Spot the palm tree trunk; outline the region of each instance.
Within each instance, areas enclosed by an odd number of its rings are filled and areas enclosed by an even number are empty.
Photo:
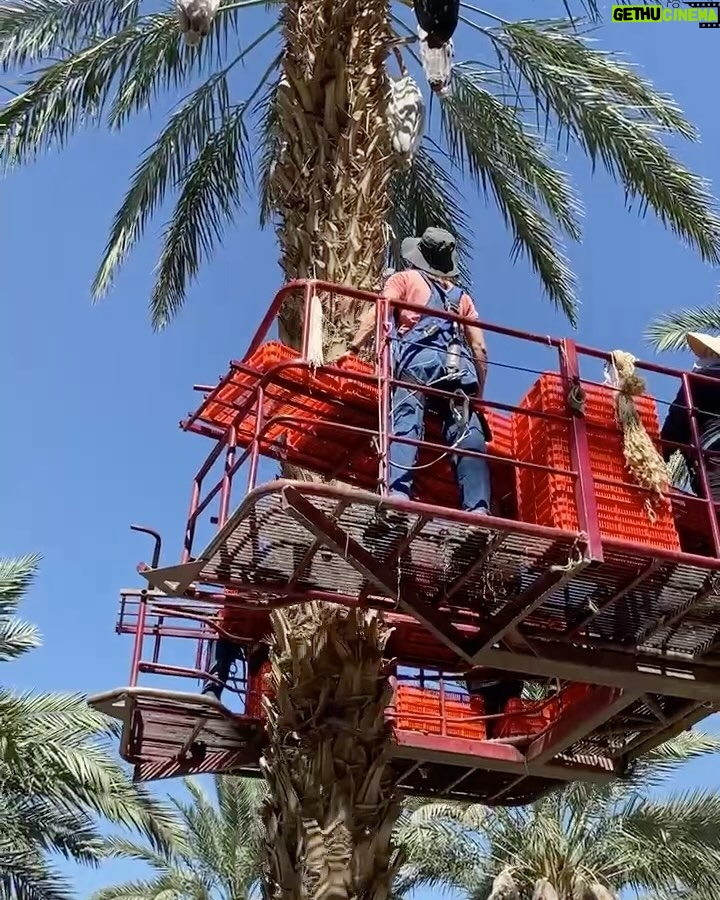
[[[389,897],[397,862],[391,847],[392,828],[399,811],[389,767],[390,731],[383,715],[391,693],[381,667],[387,631],[376,614],[311,603],[274,613],[273,700],[268,703],[268,749],[264,767],[271,795],[265,814],[268,844],[267,896],[273,900],[338,900]],[[378,282],[384,262],[392,160],[386,115],[388,88],[384,67],[390,33],[388,0],[288,0],[283,13],[284,49],[276,112],[280,153],[269,184],[269,201],[277,217],[282,267],[287,279],[311,277],[372,289]],[[357,321],[358,310],[349,301],[325,309],[324,346],[337,350],[345,347]],[[299,306],[291,301],[281,313],[281,338],[297,347],[302,326]]]

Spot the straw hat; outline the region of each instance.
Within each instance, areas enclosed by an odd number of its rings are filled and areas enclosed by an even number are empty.
[[[691,351],[699,358],[705,358],[709,356],[716,356],[720,357],[720,337],[716,337],[702,333],[693,332],[689,332],[686,336],[687,343]]]

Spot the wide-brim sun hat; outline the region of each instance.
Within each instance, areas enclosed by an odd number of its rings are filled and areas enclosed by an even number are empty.
[[[428,227],[421,237],[412,237],[404,239],[401,245],[401,257],[414,267],[431,275],[453,278],[458,276],[458,262],[455,237],[449,232],[440,228]]]
[[[720,337],[717,337],[702,333],[694,332],[689,332],[686,336],[687,343],[691,351],[699,358],[705,357],[709,354],[720,357]]]

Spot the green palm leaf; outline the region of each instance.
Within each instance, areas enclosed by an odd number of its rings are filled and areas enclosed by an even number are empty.
[[[164,233],[156,283],[151,300],[153,327],[162,328],[177,313],[184,303],[188,286],[198,273],[202,262],[211,256],[217,243],[221,241],[225,227],[240,207],[243,194],[248,191],[252,162],[244,118],[246,106],[231,112],[220,128],[210,135],[194,160],[185,171],[174,213]]]
[[[110,742],[117,735],[117,724],[87,706],[84,698],[76,694],[19,692],[0,687],[0,900],[64,900],[71,895],[67,881],[59,876],[49,860],[57,853],[80,864],[97,865],[108,852],[101,826],[102,821],[141,833],[152,849],[163,850],[171,845],[177,834],[177,823],[169,809],[156,801],[146,790],[132,785],[113,753]],[[19,621],[14,616],[37,571],[38,556],[29,556],[13,560],[0,560],[0,660],[10,660],[40,643],[35,628]]]
[[[657,351],[669,351],[685,349],[687,332],[694,331],[716,333],[720,332],[720,306],[714,305],[710,306],[685,309],[661,315],[649,326],[646,332],[646,337]]]
[[[575,325],[577,318],[574,278],[552,223],[558,224],[573,240],[579,239],[580,233],[577,217],[577,201],[564,175],[550,164],[539,139],[524,125],[517,112],[484,88],[482,72],[471,68],[457,67],[454,73],[454,90],[442,103],[442,126],[451,157],[459,169],[466,171],[484,191],[492,194],[503,217],[513,233],[515,254],[526,253],[550,298]]]
[[[648,899],[692,896],[693,900],[708,900],[717,894],[717,868],[720,861],[720,796],[708,790],[658,795],[656,787],[671,778],[687,760],[718,752],[718,738],[689,732],[644,756],[631,779],[606,785],[574,784],[524,809],[484,809],[471,805],[431,804],[404,815],[398,834],[407,859],[399,883],[404,887],[451,887],[469,900],[487,900],[493,878],[508,865],[524,899],[531,897],[537,880],[546,878],[562,898],[586,897],[586,887],[595,883],[607,885],[618,895],[626,888],[649,893]]]
[[[209,900],[212,896],[231,900],[248,900],[261,878],[264,853],[259,807],[266,795],[264,783],[228,776],[219,776],[214,779],[214,796],[208,793],[194,779],[185,779],[183,783],[190,796],[188,800],[173,799],[174,840],[159,852],[150,847],[130,841],[114,839],[108,840],[108,851],[115,857],[140,860],[149,865],[153,873],[145,880],[135,880],[102,888],[91,900]]]
[[[662,142],[664,136],[674,134],[693,141],[697,135],[672,99],[656,91],[629,66],[620,62],[611,54],[593,49],[564,22],[518,22],[493,31],[493,40],[502,59],[537,101],[538,112],[548,127],[554,122],[576,140],[594,164],[599,162],[621,183],[629,200],[638,198],[641,211],[649,206],[669,228],[698,250],[704,261],[720,262],[720,218],[707,182],[692,173],[672,155]]]

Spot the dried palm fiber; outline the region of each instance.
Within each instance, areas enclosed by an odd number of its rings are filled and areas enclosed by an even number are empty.
[[[520,898],[517,886],[513,878],[511,869],[506,866],[494,880],[491,892],[487,900],[520,900]]]
[[[427,42],[428,35],[422,28],[418,27],[417,32],[420,43],[420,59],[425,75],[432,90],[441,95],[445,95],[449,92],[452,76],[452,67],[454,55],[454,45],[452,39],[438,48],[431,48]]]
[[[532,900],[558,900],[558,895],[552,884],[547,879],[543,878],[537,881],[535,885]]]
[[[282,76],[275,92],[273,115],[275,162],[267,185],[266,201],[275,222],[281,253],[281,265],[287,280],[312,277],[371,290],[383,268],[386,240],[383,227],[389,216],[389,185],[396,161],[391,148],[387,111],[390,92],[385,63],[392,35],[389,24],[389,0],[288,0],[281,13],[284,47],[281,62]],[[321,294],[325,318],[324,351],[337,342],[348,344],[357,323],[358,303]],[[280,339],[297,346],[301,332],[301,304],[293,297],[281,312]]]
[[[208,35],[220,5],[220,0],[176,0],[176,11],[178,22],[186,43],[190,46],[196,46],[202,38]]]
[[[585,900],[616,900],[615,894],[613,894],[603,886],[597,883],[595,883],[587,889]]]
[[[669,477],[666,465],[647,432],[641,420],[636,407],[634,398],[643,395],[646,387],[645,380],[637,374],[635,368],[636,358],[631,354],[617,350],[611,353],[609,369],[609,380],[615,391],[615,408],[617,421],[623,432],[623,449],[626,466],[637,484],[651,492],[647,502],[648,515],[652,520],[655,516],[653,506],[668,503],[667,493],[669,486]]]
[[[393,150],[402,157],[406,164],[410,163],[422,140],[425,121],[425,106],[421,90],[409,74],[399,51],[394,47],[394,53],[400,69],[400,79],[390,79],[390,95],[388,105],[388,123]]]
[[[383,651],[390,632],[375,613],[347,609],[341,616],[328,604],[313,603],[271,614],[276,640],[271,673],[271,699],[265,699],[268,743],[262,767],[271,792],[264,811],[268,859],[265,893],[267,898],[342,900],[349,898],[387,898],[401,861],[390,845],[393,826],[400,808],[393,789],[394,780],[388,767],[390,728],[383,711],[391,699],[391,688],[381,674]]]

